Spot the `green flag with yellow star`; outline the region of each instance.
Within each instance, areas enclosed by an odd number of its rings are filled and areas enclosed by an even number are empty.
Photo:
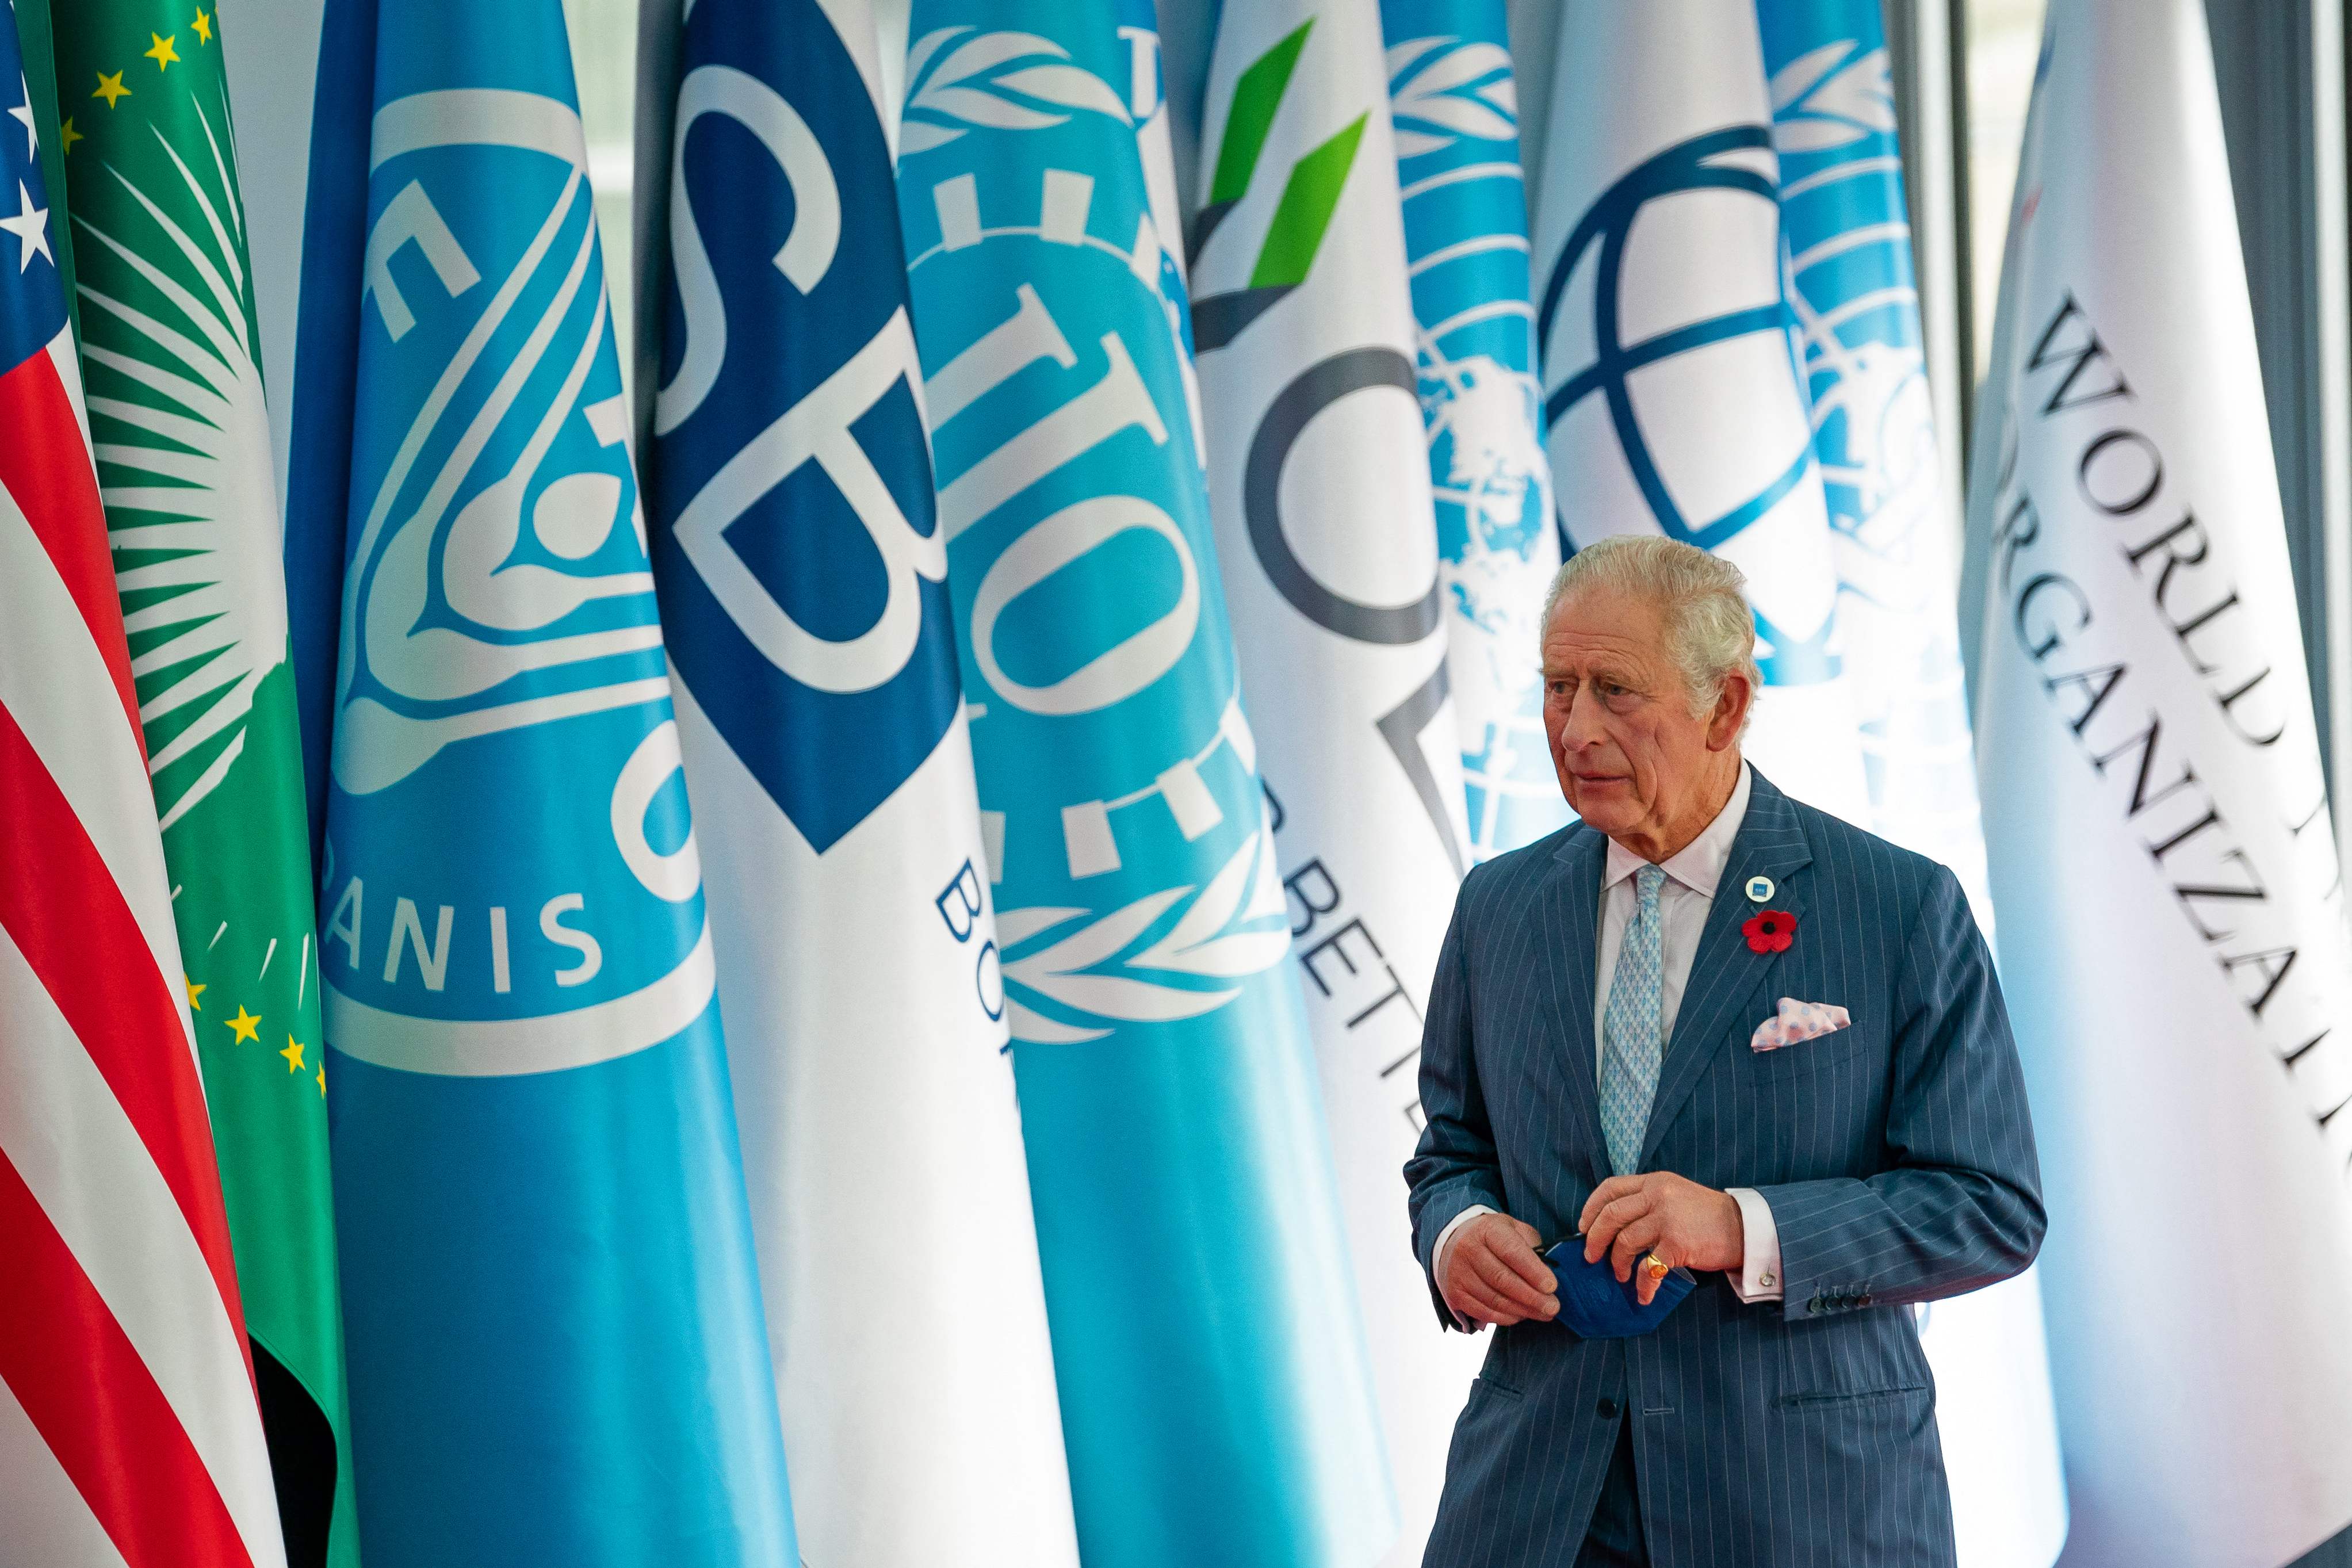
[[[89,412],[239,1279],[291,1568],[357,1564],[332,1218],[310,840],[290,668],[278,503],[218,17],[196,0],[78,0],[53,8],[56,77]]]

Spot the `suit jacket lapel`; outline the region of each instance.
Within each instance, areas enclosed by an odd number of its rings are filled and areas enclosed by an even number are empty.
[[[1798,942],[1808,940],[1801,919],[1806,900],[1801,871],[1811,863],[1810,849],[1791,803],[1759,772],[1754,774],[1748,807],[1712,903],[1667,1047],[1644,1137],[1642,1167],[1646,1171],[1664,1133],[1712,1062],[1728,1049],[1719,1038],[1769,974],[1780,955],[1750,951],[1740,927],[1762,907],[1783,910],[1799,917]],[[1753,904],[1744,893],[1747,883],[1759,874],[1771,879],[1776,889],[1765,905]],[[1588,976],[1594,959],[1587,954]]]
[[[1550,962],[1550,1001],[1557,1016],[1557,1038],[1563,1043],[1562,1069],[1567,1076],[1573,1119],[1570,1134],[1595,1184],[1610,1175],[1598,1106],[1597,1050],[1593,1027],[1601,878],[1606,860],[1607,839],[1596,831],[1579,827],[1556,852],[1554,872],[1544,892],[1545,947]]]

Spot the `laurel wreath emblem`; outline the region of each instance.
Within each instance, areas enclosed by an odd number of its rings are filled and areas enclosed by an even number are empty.
[[[1103,114],[1128,123],[1127,105],[1119,94],[1097,77],[1071,63],[1068,50],[1046,37],[1018,31],[973,33],[972,27],[961,26],[935,30],[917,41],[908,52],[907,69],[910,88],[901,131],[901,154],[919,153],[945,145],[975,128],[1033,130],[1065,124],[1073,110]]]
[[[1507,51],[1495,44],[1432,37],[1407,41],[1389,47],[1386,57],[1397,157],[1409,158],[1444,149],[1462,137],[1501,142],[1517,134],[1517,100]]]
[[[1001,910],[996,919],[1013,1038],[1031,1043],[1075,1043],[1104,1037],[1117,1024],[1172,1022],[1213,1012],[1241,994],[1238,987],[1219,983],[1245,979],[1282,963],[1291,945],[1285,895],[1276,874],[1271,835],[1261,827],[1204,885],[1160,889],[1103,914],[1068,906]]]
[[[1770,80],[1774,145],[1782,153],[1825,151],[1852,144],[1872,135],[1892,133],[1897,129],[1889,54],[1884,47],[1864,51],[1853,40],[1824,45],[1786,64]]]

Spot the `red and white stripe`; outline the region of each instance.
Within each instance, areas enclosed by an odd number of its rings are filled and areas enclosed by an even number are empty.
[[[48,1563],[281,1568],[284,1555],[197,1060],[122,622],[68,341],[0,376],[0,1485],[1,1556]]]

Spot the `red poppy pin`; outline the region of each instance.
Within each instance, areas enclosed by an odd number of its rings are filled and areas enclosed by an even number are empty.
[[[1750,951],[1760,953],[1786,952],[1793,943],[1796,922],[1794,915],[1787,911],[1767,909],[1751,917],[1743,923],[1741,930]]]

